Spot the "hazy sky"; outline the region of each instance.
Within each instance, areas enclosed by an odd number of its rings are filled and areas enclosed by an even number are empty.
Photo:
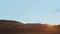
[[[42,23],[55,24],[60,24],[60,0],[0,0],[0,19],[6,19],[17,20],[25,22],[29,22]]]

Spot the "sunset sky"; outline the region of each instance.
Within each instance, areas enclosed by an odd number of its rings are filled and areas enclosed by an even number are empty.
[[[12,20],[16,20],[24,22],[28,22],[41,23],[54,24],[60,24],[60,0],[0,0],[0,19],[5,19]]]

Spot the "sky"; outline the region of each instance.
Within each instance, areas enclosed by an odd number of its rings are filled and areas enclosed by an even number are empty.
[[[60,0],[0,0],[0,19],[14,20],[16,20],[21,21],[25,23],[29,22],[30,24],[30,22],[33,23],[41,23],[54,24],[60,24]]]

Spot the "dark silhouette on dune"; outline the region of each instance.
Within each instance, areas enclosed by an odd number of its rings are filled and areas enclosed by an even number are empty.
[[[24,24],[21,22],[10,20],[0,20],[0,34],[60,34],[60,25],[56,25],[50,26],[47,24]]]

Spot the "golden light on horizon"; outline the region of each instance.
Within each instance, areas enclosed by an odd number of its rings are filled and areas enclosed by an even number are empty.
[[[49,26],[60,25],[58,24],[50,24],[44,23],[47,24]]]
[[[55,26],[52,24],[48,24],[48,26]]]
[[[54,28],[54,24],[47,24],[48,26],[47,30],[48,29],[50,31],[54,30],[55,26]]]

